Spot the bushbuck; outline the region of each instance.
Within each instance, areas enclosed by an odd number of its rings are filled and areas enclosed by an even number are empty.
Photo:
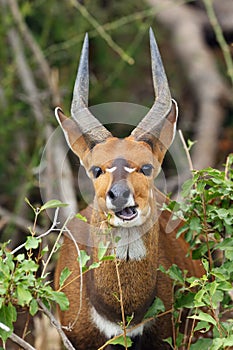
[[[150,28],[150,41],[153,83],[155,92],[155,100],[151,109],[128,137],[121,139],[115,137],[93,116],[88,108],[89,75],[88,60],[88,37],[86,33],[82,51],[73,96],[71,111],[71,118],[66,117],[61,109],[57,107],[55,113],[69,146],[79,158],[93,184],[95,192],[93,204],[81,213],[87,218],[88,224],[76,218],[69,221],[68,228],[77,242],[81,242],[78,249],[85,250],[90,257],[90,263],[98,262],[99,241],[109,244],[106,254],[113,254],[114,260],[103,261],[98,268],[89,270],[81,279],[77,277],[80,273],[77,250],[70,236],[65,235],[57,266],[55,279],[58,289],[60,272],[67,266],[72,272],[64,289],[70,303],[70,310],[60,313],[61,324],[65,326],[73,323],[72,329],[66,333],[76,349],[95,350],[113,337],[122,333],[122,318],[129,316],[133,319],[125,330],[133,342],[132,349],[170,349],[169,345],[162,340],[172,334],[171,312],[147,323],[143,322],[144,316],[156,297],[161,298],[167,310],[171,310],[173,301],[172,284],[169,278],[158,270],[160,265],[168,268],[174,263],[187,270],[193,275],[200,276],[203,271],[199,261],[194,262],[187,254],[188,246],[182,237],[176,238],[177,228],[182,224],[171,220],[171,214],[167,211],[161,211],[161,205],[168,199],[154,187],[154,180],[160,170],[164,155],[174,139],[177,119],[177,104],[171,97],[168,83],[157,45],[152,31]],[[124,346],[108,344],[106,349],[122,349]]]

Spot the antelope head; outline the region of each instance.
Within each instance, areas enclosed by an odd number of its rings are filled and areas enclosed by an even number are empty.
[[[152,29],[150,29],[150,42],[153,82],[155,94],[155,100],[150,110],[128,137],[121,139],[114,137],[92,114],[88,108],[89,75],[88,60],[88,37],[86,33],[73,94],[71,109],[71,118],[67,118],[60,108],[56,108],[55,113],[58,121],[61,126],[69,146],[80,159],[88,175],[92,179],[95,191],[95,206],[98,210],[100,216],[106,217],[110,213],[110,224],[115,227],[128,227],[139,226],[145,223],[151,215],[155,199],[153,192],[153,182],[160,170],[163,159],[166,152],[173,140],[175,132],[177,117],[177,104],[171,97],[167,79]]]

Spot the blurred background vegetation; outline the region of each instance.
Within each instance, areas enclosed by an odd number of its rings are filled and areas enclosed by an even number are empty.
[[[233,27],[233,17],[232,0],[215,1],[213,9],[217,19],[217,28],[225,39],[222,42],[228,50],[228,68],[221,46],[220,48],[206,5],[212,1],[186,1],[156,0],[152,1],[126,0],[66,1],[44,0],[0,0],[0,104],[1,108],[0,125],[0,224],[1,240],[7,240],[13,236],[15,246],[23,235],[17,233],[25,230],[33,219],[32,215],[23,198],[28,197],[34,205],[40,205],[41,201],[38,178],[40,161],[46,141],[57,126],[54,116],[53,108],[60,104],[68,116],[72,93],[81,47],[85,32],[89,32],[90,44],[90,106],[105,102],[122,101],[135,103],[150,107],[153,102],[154,95],[152,87],[149,49],[148,30],[151,25],[159,45],[170,84],[173,97],[178,101],[180,109],[180,126],[186,137],[197,140],[201,148],[194,150],[194,166],[199,167],[212,166],[221,167],[233,147],[232,75],[229,56],[232,51]],[[40,225],[48,226],[46,217]],[[48,187],[53,186],[48,175]],[[56,167],[50,171],[57,172]],[[209,145],[213,151],[208,151]]]

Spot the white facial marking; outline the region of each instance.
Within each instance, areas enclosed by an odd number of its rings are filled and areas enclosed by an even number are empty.
[[[100,332],[104,334],[107,338],[108,339],[110,339],[115,336],[123,333],[122,329],[117,323],[110,321],[105,317],[99,314],[93,306],[92,305],[91,312],[91,318],[96,327],[98,328]],[[144,325],[140,325],[131,331],[127,332],[127,336],[134,337],[138,335],[142,335],[143,331]],[[130,330],[130,326],[128,329]]]
[[[107,172],[111,173],[115,171],[117,168],[116,166],[115,166],[111,168],[107,168],[106,171]]]
[[[130,168],[125,166],[124,169],[126,172],[131,173],[135,171],[137,169],[135,168]]]

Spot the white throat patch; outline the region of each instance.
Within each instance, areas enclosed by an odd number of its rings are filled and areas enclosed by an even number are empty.
[[[120,227],[116,229],[115,236],[120,238],[119,239],[118,243],[117,241],[116,250],[116,257],[121,260],[134,260],[138,261],[146,257],[146,248],[143,241],[141,237],[141,232],[139,228],[135,226],[135,227],[126,228]]]

